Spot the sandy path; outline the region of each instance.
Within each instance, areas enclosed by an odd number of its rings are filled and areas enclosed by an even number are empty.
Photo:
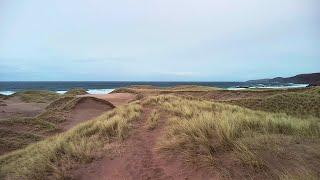
[[[131,132],[129,137],[124,143],[124,148],[119,156],[112,158],[114,159],[107,158],[88,164],[81,168],[76,171],[73,175],[74,179],[83,179],[81,180],[90,179],[92,180],[97,179],[111,180],[118,179],[172,179],[172,177],[166,175],[165,171],[161,164],[161,160],[158,158],[158,154],[155,152],[154,148],[157,138],[159,138],[164,124],[159,124],[159,127],[158,127],[152,131],[148,130],[145,125],[145,121],[150,113],[150,109],[145,109],[143,114],[141,118],[134,123],[132,132]]]
[[[128,103],[136,98],[136,94],[128,93],[113,93],[109,94],[94,94],[80,95],[80,97],[83,96],[89,96],[99,98],[110,102],[116,106],[123,105]]]
[[[110,158],[110,156],[101,159],[88,164],[86,164],[72,172],[71,175],[73,179],[88,180],[86,179],[95,180],[128,180],[159,179],[167,180],[168,179],[213,179],[194,169],[191,169],[183,165],[181,161],[177,159],[173,161],[168,161],[161,157],[155,149],[156,143],[162,136],[167,116],[166,114],[162,113],[157,127],[153,130],[148,130],[146,126],[146,121],[152,110],[153,109],[145,108],[140,119],[134,122],[129,137],[124,142],[119,154]]]

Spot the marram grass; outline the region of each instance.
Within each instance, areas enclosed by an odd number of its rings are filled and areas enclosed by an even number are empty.
[[[219,103],[181,98],[173,96],[159,96],[152,97],[145,101],[143,105],[157,105],[164,110],[171,114],[171,116],[166,127],[165,134],[158,143],[157,149],[160,153],[169,154],[178,154],[183,157],[184,161],[191,164],[199,164],[202,166],[216,166],[218,162],[216,162],[217,154],[222,152],[234,154],[242,163],[261,170],[266,169],[273,173],[271,177],[276,178],[294,176],[300,175],[284,174],[283,170],[279,172],[273,172],[272,167],[261,153],[270,153],[276,155],[280,154],[279,157],[285,155],[284,145],[288,143],[295,143],[296,139],[304,139],[318,142],[311,148],[319,148],[318,144],[320,135],[320,120],[317,118],[299,118],[277,113],[270,113],[258,111],[254,111],[236,106]],[[314,157],[320,159],[320,152],[314,151]]]

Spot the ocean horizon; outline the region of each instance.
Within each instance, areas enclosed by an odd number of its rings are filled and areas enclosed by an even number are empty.
[[[6,95],[10,95],[14,93],[19,91],[32,90],[45,90],[54,91],[58,93],[62,94],[73,88],[82,88],[87,90],[91,94],[98,94],[109,93],[113,90],[117,88],[125,87],[135,85],[148,85],[160,87],[169,87],[181,85],[191,85],[206,86],[222,88],[232,90],[237,90],[247,88],[300,88],[305,87],[309,84],[280,83],[260,83],[238,82],[211,82],[189,81],[0,81],[0,94]]]

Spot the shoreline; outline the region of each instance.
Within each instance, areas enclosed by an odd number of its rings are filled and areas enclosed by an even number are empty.
[[[266,84],[259,84],[244,86],[231,86],[223,88],[221,89],[230,90],[237,90],[256,89],[288,89],[301,88],[305,88],[310,84],[299,84],[289,83],[287,84],[278,84],[274,85]],[[118,88],[116,87],[114,88],[96,88],[92,89],[90,88],[86,91],[90,94],[108,94],[114,90]],[[15,91],[11,90],[6,90],[0,91],[0,94],[3,95],[11,95],[17,92],[23,91],[34,90],[36,89],[22,89],[24,90],[19,90]],[[55,92],[59,94],[63,94],[67,92],[69,90],[56,90],[52,91]],[[207,86],[210,87],[217,87],[215,86]]]

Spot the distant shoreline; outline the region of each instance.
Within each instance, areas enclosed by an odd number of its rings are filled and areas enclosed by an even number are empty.
[[[133,82],[123,84],[123,86],[119,86],[119,84],[113,84],[109,82],[104,85],[98,84],[93,84],[93,86],[100,86],[101,88],[97,87],[93,88],[88,88],[91,84],[87,82],[80,82],[76,84],[65,84],[65,82],[60,82],[55,88],[55,83],[48,86],[47,82],[34,82],[30,84],[28,83],[26,84],[14,82],[9,82],[8,81],[9,85],[1,84],[0,82],[0,94],[5,95],[10,95],[20,91],[33,90],[47,90],[56,92],[60,94],[64,94],[66,92],[70,89],[75,88],[82,88],[87,89],[88,94],[107,94],[111,92],[115,89],[122,87],[125,87],[133,85],[150,85],[160,87],[166,87],[182,85],[199,85],[213,87],[217,87],[222,88],[228,90],[233,90],[256,89],[279,89],[300,88],[304,88],[308,86],[308,84],[281,83],[267,83],[251,84],[239,82],[213,82],[209,83],[197,82],[188,82],[184,84],[181,82],[167,82],[164,85],[163,82],[154,82],[146,83],[148,82],[143,83]],[[105,87],[113,87],[111,88],[103,88]]]

